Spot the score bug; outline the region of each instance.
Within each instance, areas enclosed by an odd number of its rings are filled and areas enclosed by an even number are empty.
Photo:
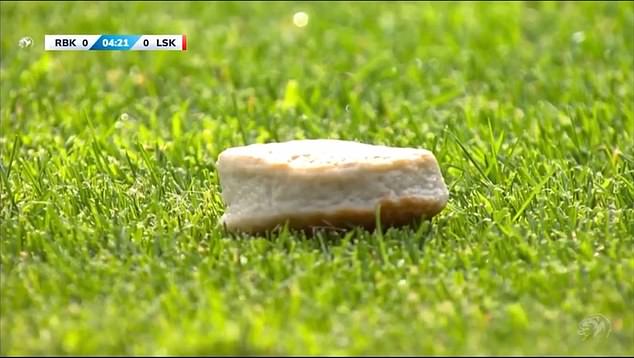
[[[45,35],[45,50],[50,51],[187,51],[187,46],[186,35],[181,35]]]

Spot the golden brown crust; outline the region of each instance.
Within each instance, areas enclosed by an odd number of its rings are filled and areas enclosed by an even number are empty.
[[[313,175],[317,173],[321,175],[326,174],[331,172],[337,174],[342,170],[371,170],[375,172],[385,172],[404,167],[425,167],[437,165],[435,157],[429,152],[425,151],[415,157],[403,158],[395,158],[388,161],[377,161],[379,162],[366,161],[342,163],[325,163],[306,165],[295,165],[292,161],[288,162],[282,161],[272,161],[265,157],[261,157],[247,154],[239,155],[226,156],[221,153],[219,160],[219,166],[226,162],[231,161],[231,166],[226,166],[225,171],[229,172],[236,171],[256,174],[262,172],[270,173],[273,172],[283,172],[299,174],[308,174]]]
[[[331,212],[318,212],[307,214],[284,215],[260,221],[253,225],[245,225],[236,231],[252,233],[260,233],[282,227],[287,221],[289,228],[308,231],[319,228],[342,229],[350,229],[354,227],[362,227],[372,231],[376,226],[376,210],[344,209]],[[380,201],[381,228],[405,226],[416,222],[422,219],[428,219],[437,214],[445,207],[446,203],[434,199],[415,197],[405,197],[395,201],[386,199]]]

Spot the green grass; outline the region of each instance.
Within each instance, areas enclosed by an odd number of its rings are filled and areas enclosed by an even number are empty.
[[[1,354],[634,354],[634,3],[273,3],[1,3],[0,114]],[[215,164],[218,153],[229,146],[300,138],[342,138],[380,144],[428,148],[435,153],[451,192],[448,207],[428,224],[378,234],[358,230],[344,235],[322,234],[310,238],[288,231],[262,237],[231,237],[216,227],[223,210]],[[188,52],[43,52],[44,33],[187,33]],[[593,314],[605,315],[612,326],[610,336],[584,340],[577,332],[580,321]],[[292,15],[301,9],[310,15],[309,25],[299,29],[292,24]],[[36,41],[33,48],[19,49],[17,40],[28,35]]]

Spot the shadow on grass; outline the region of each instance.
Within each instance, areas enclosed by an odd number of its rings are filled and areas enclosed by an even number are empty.
[[[408,246],[415,245],[418,250],[423,250],[426,243],[433,239],[435,230],[432,219],[424,219],[416,221],[404,226],[396,227],[381,227],[381,225],[371,228],[358,227],[340,228],[328,226],[320,226],[307,229],[292,229],[287,225],[257,234],[241,233],[233,233],[224,228],[223,232],[226,237],[238,240],[264,239],[272,243],[279,243],[283,245],[291,240],[307,243],[319,244],[320,248],[325,251],[332,247],[350,243],[357,243],[362,241],[370,243],[394,242],[399,243],[408,242]]]

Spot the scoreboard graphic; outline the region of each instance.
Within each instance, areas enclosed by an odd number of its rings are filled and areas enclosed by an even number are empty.
[[[45,50],[48,51],[187,51],[187,38],[183,33],[178,35],[45,35]]]

